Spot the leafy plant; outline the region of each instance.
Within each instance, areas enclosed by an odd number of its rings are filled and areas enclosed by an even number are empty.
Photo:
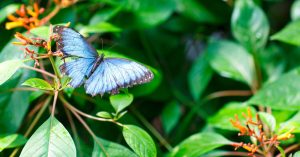
[[[0,55],[0,156],[95,156],[140,156],[144,157],[167,156],[174,157],[187,156],[191,157],[206,156],[254,156],[259,157],[288,156],[295,157],[299,156],[300,108],[300,61],[299,48],[300,42],[299,11],[300,1],[284,1],[242,0],[230,1],[160,0],[156,1],[148,0],[124,1],[103,0],[79,1],[75,0],[25,1],[20,2],[6,1],[0,3],[0,22],[1,26]],[[109,57],[128,58],[144,64],[153,72],[154,78],[150,83],[123,90],[118,95],[91,96],[86,94],[82,87],[76,88],[69,86],[70,78],[60,73],[59,67],[65,60],[56,48],[55,34],[52,29],[56,25],[62,25],[76,29],[92,44],[99,53]],[[290,12],[291,22],[285,15]]]

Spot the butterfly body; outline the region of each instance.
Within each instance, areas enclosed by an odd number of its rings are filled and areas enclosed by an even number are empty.
[[[85,89],[88,94],[94,95],[108,93],[114,94],[118,93],[120,88],[125,88],[130,87],[137,84],[142,84],[151,81],[153,78],[153,73],[149,69],[142,65],[138,63],[126,59],[105,57],[103,54],[99,55],[95,49],[86,41],[82,35],[70,28],[62,26],[55,26],[52,31],[58,35],[57,42],[57,49],[64,54],[63,58],[75,58],[68,62],[63,63],[60,67],[61,72],[69,76],[71,79],[70,85],[75,88],[80,86],[84,84]]]

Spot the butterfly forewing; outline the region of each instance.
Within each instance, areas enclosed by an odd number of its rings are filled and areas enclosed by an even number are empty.
[[[73,29],[62,26],[55,26],[53,29],[53,33],[58,35],[59,36],[57,40],[57,49],[62,52],[65,56],[66,57],[71,56],[87,58],[94,58],[98,57],[97,51],[87,42],[81,34],[73,30]]]

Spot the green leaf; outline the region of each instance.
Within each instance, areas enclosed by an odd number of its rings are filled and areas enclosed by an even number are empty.
[[[180,157],[188,155],[190,157],[197,157],[206,153],[217,148],[222,146],[231,144],[232,142],[225,138],[221,135],[216,133],[198,133],[189,137],[179,144],[179,145],[174,148],[170,156],[173,157]]]
[[[161,115],[162,125],[166,133],[169,134],[171,130],[175,127],[179,120],[181,114],[180,105],[175,101],[171,101],[173,102],[168,103],[164,109],[163,110]]]
[[[294,115],[291,119],[287,120],[286,122],[280,123],[279,128],[276,130],[277,134],[281,134],[289,131],[292,129],[293,129],[293,133],[300,133],[300,112],[298,112],[298,113]]]
[[[157,155],[156,147],[154,142],[149,134],[142,129],[136,126],[132,125],[124,125],[123,128],[123,135],[126,142],[133,150],[136,153],[140,156],[145,157],[156,157]]]
[[[198,100],[201,96],[203,92],[207,86],[212,76],[213,72],[209,64],[209,61],[206,53],[205,53],[201,55],[196,59],[191,68],[188,75],[188,81],[190,90],[194,100]]]
[[[13,92],[4,92],[0,94],[0,127],[1,125],[0,133],[15,133],[20,126],[23,120],[29,106],[29,97],[31,92],[25,91],[15,91]],[[1,91],[6,91],[15,88],[19,87],[23,82],[29,78],[35,77],[36,72],[32,71],[33,70],[20,69],[4,84],[1,85],[0,88]],[[18,40],[14,38],[7,43],[5,47],[1,50],[0,57],[0,62],[5,62],[11,60],[24,59],[24,51],[20,50],[21,48],[11,43]],[[37,47],[28,46],[29,49],[37,51]],[[33,62],[27,62],[29,66],[33,65]],[[7,72],[7,69],[4,70]]]
[[[3,8],[1,8],[0,13],[0,23],[1,23],[5,20],[8,15],[13,13],[18,9],[20,5],[18,4],[11,4]]]
[[[234,9],[231,20],[231,29],[235,38],[244,46],[251,52],[255,52],[259,50],[264,47],[267,41],[269,33],[270,27],[269,29],[269,24],[265,15],[261,8],[254,4],[252,0],[238,0],[240,1],[236,1]]]
[[[270,131],[274,132],[272,131],[275,131],[276,125],[276,121],[272,114],[271,114],[264,112],[258,112],[258,113],[260,120],[264,123],[262,124],[266,124],[270,130]]]
[[[208,118],[208,124],[209,124],[217,128],[229,130],[233,130],[237,131],[238,129],[234,127],[233,126],[230,121],[231,119],[235,119],[235,115],[236,115],[240,118],[241,124],[246,124],[246,120],[247,119],[243,118],[243,113],[247,115],[248,111],[248,108],[250,108],[251,114],[254,116],[256,113],[254,108],[252,107],[250,107],[243,103],[235,102],[231,102],[227,104],[222,108],[214,115],[213,116]]]
[[[254,62],[252,56],[248,53],[247,53],[245,49],[239,45],[233,42],[227,41],[219,41],[217,42],[213,42],[208,46],[207,50],[209,57],[211,67],[221,75],[225,77],[231,78],[245,83],[251,86],[253,82],[254,72]]]
[[[22,65],[23,64],[22,60],[10,60],[0,63],[0,85],[1,85],[9,79]]]
[[[297,151],[297,152],[293,154],[293,157],[300,157],[300,151]]]
[[[110,23],[105,22],[101,22],[93,25],[84,26],[79,32],[84,35],[90,33],[112,33],[121,32],[121,28],[118,27]]]
[[[36,157],[40,157],[44,156],[48,157],[53,156],[60,156],[75,157],[76,155],[76,150],[75,145],[70,135],[64,126],[54,117],[51,117],[41,125],[34,133],[30,138],[23,149],[21,153],[20,157],[32,157],[33,153]]]
[[[94,25],[101,22],[104,22],[110,19],[119,13],[122,8],[123,7],[114,7],[112,8],[105,8],[101,9],[95,13],[91,19],[90,18],[89,25]]]
[[[274,40],[279,40],[279,41],[294,45],[299,46],[300,44],[300,38],[298,34],[300,33],[300,28],[299,30],[300,24],[300,20],[297,20],[290,23],[277,33],[271,36],[271,39]]]
[[[111,119],[112,117],[113,116],[109,113],[105,111],[100,111],[102,112],[98,112],[96,115],[99,117],[106,118],[107,119]]]
[[[132,103],[134,96],[132,94],[128,93],[129,94],[123,94],[111,95],[109,99],[110,99],[110,102],[114,109],[115,109],[116,113],[118,113],[124,109]]]
[[[220,19],[216,16],[215,16],[211,10],[207,9],[207,7],[201,4],[202,3],[196,0],[177,0],[177,11],[184,16],[197,22],[216,23],[218,23]],[[216,3],[215,1],[214,3]]]
[[[94,147],[92,155],[92,157],[103,157],[107,156],[105,154],[99,145],[98,142],[102,144],[107,155],[108,153],[109,157],[136,157],[138,156],[126,147],[117,143],[106,140],[99,138],[96,139],[99,141],[94,141]]]
[[[291,12],[291,17],[293,21],[298,20],[300,17],[300,0],[295,0],[292,5]]]
[[[49,38],[50,30],[49,26],[39,26],[41,27],[37,27],[30,30],[30,34],[31,33],[45,40],[48,40]]]
[[[11,134],[9,135],[0,135],[0,152],[5,149],[10,148],[12,148],[20,146],[26,143],[27,139],[24,136],[16,134]]]
[[[263,106],[272,107],[270,108],[281,110],[285,110],[298,111],[300,108],[299,104],[300,102],[300,68],[298,68],[288,73],[283,75],[278,79],[277,80],[267,84],[260,89],[247,103],[252,104]]]
[[[39,89],[46,90],[53,90],[53,88],[49,83],[42,79],[36,78],[31,78],[27,80],[21,85],[26,86],[28,86]]]

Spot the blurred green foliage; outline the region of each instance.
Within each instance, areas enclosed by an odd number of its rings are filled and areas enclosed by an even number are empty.
[[[300,124],[300,48],[300,0],[291,1],[279,0],[120,0],[84,0],[62,7],[50,21],[29,31],[21,27],[8,30],[4,26],[10,21],[7,16],[14,13],[23,4],[29,7],[33,6],[34,0],[0,1],[0,157],[8,156],[14,153],[29,156],[41,147],[40,153],[61,153],[67,156],[137,156],[167,156],[184,157],[236,155],[235,153],[248,154],[246,150],[240,149],[234,153],[232,145],[240,142],[257,144],[253,137],[236,135],[243,128],[232,125],[236,119],[242,125],[249,121],[249,117],[255,119],[257,113],[268,137],[282,137],[294,133],[277,147],[273,146],[263,152],[254,151],[255,155],[266,156],[285,155],[284,150],[289,150],[286,155],[298,156]],[[74,89],[67,86],[69,80],[66,76],[60,80],[62,85],[55,112],[51,112],[54,90],[58,85],[52,80],[48,80],[40,73],[27,69],[33,65],[29,57],[24,58],[24,47],[12,44],[15,32],[21,32],[24,36],[48,40],[51,29],[50,25],[65,24],[69,22],[70,26],[79,32],[97,49],[98,53],[110,57],[128,58],[146,65],[154,74],[154,79],[149,83],[122,90],[119,95],[90,96],[86,94],[83,87]],[[58,5],[55,1],[35,1],[46,10],[39,18],[47,17]],[[54,74],[53,63],[43,59],[40,68]],[[43,54],[47,53],[44,49],[28,46],[30,50]],[[55,57],[55,69],[62,63],[60,57]],[[89,116],[82,115],[81,120],[74,114],[78,110]],[[11,149],[26,144],[22,151]],[[38,146],[38,142],[44,143],[47,147]],[[54,145],[69,151],[63,152]],[[298,146],[291,150],[287,149],[294,145]],[[85,122],[90,129],[86,129]],[[50,114],[56,115],[49,118]],[[51,47],[55,49],[53,42]],[[68,147],[63,143],[68,143]]]

